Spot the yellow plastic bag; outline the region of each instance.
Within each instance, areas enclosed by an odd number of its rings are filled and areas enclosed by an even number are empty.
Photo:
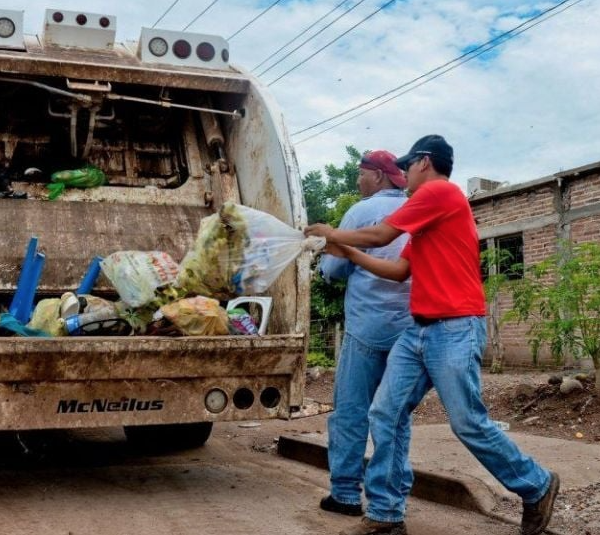
[[[64,321],[60,316],[61,298],[52,298],[39,301],[35,308],[31,319],[27,326],[31,328],[44,331],[54,337],[67,335]]]
[[[217,300],[200,296],[182,299],[173,303],[162,306],[160,310],[166,318],[172,322],[182,334],[193,336],[202,336],[225,335],[229,333],[227,312],[220,306]]]

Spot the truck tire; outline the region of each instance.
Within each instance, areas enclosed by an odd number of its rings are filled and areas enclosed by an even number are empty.
[[[129,443],[137,449],[147,451],[158,452],[197,448],[205,444],[212,432],[213,422],[200,422],[198,423],[137,426],[125,426],[124,431]]]

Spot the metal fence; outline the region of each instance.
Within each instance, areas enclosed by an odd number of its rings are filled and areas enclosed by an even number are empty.
[[[343,336],[343,323],[334,323],[323,320],[311,320],[310,327],[309,352],[318,353],[324,353],[327,357],[337,361],[341,345],[341,341]]]

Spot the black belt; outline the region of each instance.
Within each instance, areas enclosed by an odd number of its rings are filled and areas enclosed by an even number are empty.
[[[423,326],[428,326],[438,322],[448,320],[457,319],[464,316],[451,317],[433,318],[426,317],[418,315],[414,315],[412,316],[416,324]]]
[[[421,326],[427,326],[437,322],[441,320],[443,318],[430,318],[418,315],[413,315],[414,322]]]

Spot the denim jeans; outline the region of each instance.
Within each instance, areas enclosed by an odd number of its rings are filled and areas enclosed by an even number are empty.
[[[328,419],[328,428],[329,444],[328,451],[331,486],[331,495],[339,502],[349,504],[361,504],[361,489],[364,477],[364,459],[369,430],[368,411],[384,372],[389,351],[374,349],[363,344],[351,335],[345,334],[336,372],[334,390],[334,411]],[[413,483],[413,473],[407,456],[402,471],[402,479],[399,486],[399,492],[402,510]],[[401,440],[407,452],[410,439],[410,425],[403,427]]]
[[[366,515],[373,520],[396,522],[403,519],[404,499],[401,489],[408,452],[405,429],[410,425],[410,414],[429,389],[434,385],[445,408],[453,432],[477,459],[509,490],[516,493],[528,504],[539,500],[549,488],[550,474],[530,457],[523,455],[517,447],[489,418],[481,397],[480,371],[482,356],[486,343],[486,318],[472,316],[439,321],[424,327],[416,324],[405,331],[390,352],[385,372],[369,413],[371,431],[375,445],[375,452],[366,470],[365,489],[369,503]]]

